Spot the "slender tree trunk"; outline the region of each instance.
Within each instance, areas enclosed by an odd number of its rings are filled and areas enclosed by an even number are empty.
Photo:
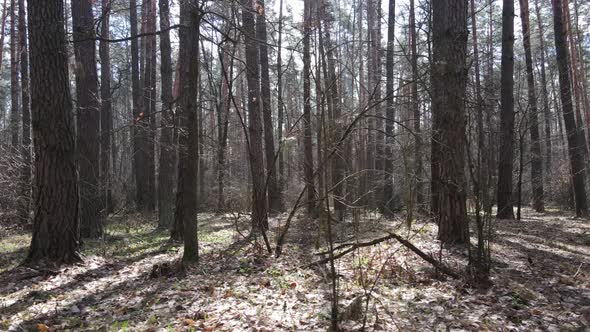
[[[304,26],[303,47],[304,51],[303,58],[304,65],[303,69],[304,81],[303,87],[304,109],[303,117],[304,137],[304,172],[307,195],[307,211],[309,216],[316,217],[315,204],[315,198],[314,175],[312,136],[311,119],[311,66],[310,45],[311,23],[311,5],[309,0],[304,0]]]
[[[252,7],[250,0],[241,0],[242,8],[242,29],[245,41],[247,84],[248,92],[247,100],[248,108],[248,147],[252,184],[252,231],[255,233],[268,229],[268,224],[266,202],[264,162],[262,135],[261,113],[263,112],[260,101],[261,96],[260,89],[260,83],[258,53],[259,49],[255,31],[255,22],[253,14],[257,9]]]
[[[0,77],[2,74],[2,68],[4,56],[4,49],[5,33],[6,21],[9,14],[7,11],[7,0],[3,0],[3,7],[1,19],[0,38]]]
[[[421,210],[424,202],[422,184],[422,170],[423,166],[422,161],[422,148],[421,125],[421,120],[420,107],[418,97],[418,65],[417,61],[418,57],[417,52],[417,38],[415,16],[414,0],[410,0],[409,26],[410,30],[410,43],[411,55],[410,53],[412,71],[411,94],[411,101],[413,116],[413,126],[415,142],[414,168],[416,185],[415,189],[416,199],[416,206]]]
[[[130,0],[130,21],[131,47],[131,69],[132,91],[133,113],[133,126],[132,130],[133,144],[133,171],[135,182],[136,202],[138,209],[142,210],[144,205],[143,196],[143,192],[148,189],[145,187],[144,180],[147,175],[145,171],[145,160],[143,150],[144,136],[145,134],[144,113],[142,109],[142,103],[140,83],[139,46],[137,8],[137,0]]]
[[[80,199],[81,237],[99,238],[102,234],[103,228],[100,213],[99,169],[99,137],[100,114],[99,91],[96,62],[96,49],[94,39],[94,21],[91,0],[73,1],[71,6],[72,12],[74,47],[75,56],[77,65],[75,70],[77,103],[78,164],[80,183]]]
[[[561,0],[553,0],[553,11],[554,33],[557,56],[557,61],[559,73],[560,94],[563,118],[567,133],[568,149],[574,192],[576,215],[581,216],[585,215],[587,211],[586,192],[585,188],[584,159],[583,148],[581,137],[581,133],[576,124],[573,108],[568,63],[569,58],[565,35],[564,18],[563,9]]]
[[[155,141],[156,119],[156,103],[157,97],[156,82],[157,64],[156,35],[150,35],[143,38],[145,45],[144,56],[143,88],[143,109],[145,122],[144,151],[145,164],[146,172],[144,180],[146,190],[142,192],[144,205],[143,206],[144,211],[149,212],[155,211],[155,197],[156,192],[155,173]],[[142,13],[143,19],[145,23],[145,33],[152,33],[156,31],[156,0],[145,0],[144,7],[145,12]]]
[[[541,89],[543,104],[544,124],[544,128],[546,151],[546,175],[549,176],[552,169],[552,150],[551,127],[551,114],[549,106],[549,94],[547,88],[547,82],[545,66],[546,63],[545,58],[545,43],[544,28],[540,11],[539,0],[534,0],[536,16],[538,25],[539,43],[540,53]]]
[[[174,203],[173,190],[176,161],[176,151],[173,139],[174,133],[174,114],[172,90],[172,53],[169,30],[170,24],[170,13],[169,0],[159,0],[160,20],[160,46],[161,64],[160,68],[161,80],[161,98],[162,102],[161,117],[161,128],[158,182],[158,213],[159,219],[158,226],[161,228],[168,228],[172,225],[174,218]]]
[[[386,135],[385,162],[385,183],[382,207],[382,212],[388,216],[392,216],[395,209],[395,202],[393,198],[394,191],[393,172],[394,174],[393,162],[394,126],[395,116],[394,93],[394,77],[395,25],[395,0],[389,0],[388,27],[387,52],[386,55],[386,116],[385,131]]]
[[[179,31],[180,49],[179,54],[180,72],[179,83],[180,81],[179,109],[181,130],[179,134],[179,168],[175,218],[182,221],[184,234],[184,252],[182,260],[184,264],[198,262],[197,214],[198,158],[198,115],[200,111],[197,106],[197,100],[199,69],[199,39],[200,9],[198,5],[198,0],[181,0],[180,5],[181,19],[181,27]]]
[[[112,125],[112,114],[111,87],[110,83],[111,77],[110,49],[109,42],[101,41],[99,47],[99,52],[101,64],[101,81],[100,85],[101,105],[101,155],[100,164],[102,191],[102,206],[105,215],[113,211],[111,187],[111,169],[110,169]],[[106,39],[110,39],[110,34],[109,30],[110,24],[110,0],[102,0],[102,11],[101,36]]]
[[[536,91],[533,68],[533,62],[531,50],[530,32],[529,25],[529,4],[528,0],[520,0],[520,13],[522,24],[523,44],[525,51],[525,58],[527,74],[529,113],[531,144],[531,178],[533,197],[533,208],[538,212],[544,211],[543,167],[542,162],[541,146],[540,139],[538,121],[538,111],[536,95]]]
[[[35,179],[37,191],[34,207],[33,233],[29,252],[26,261],[31,264],[64,263],[75,263],[81,260],[78,251],[79,245],[78,186],[76,167],[74,126],[72,116],[72,105],[69,86],[68,64],[64,26],[64,13],[63,0],[48,1],[44,0],[29,0],[27,10],[29,21],[28,29],[30,50],[31,104],[34,146],[36,146],[35,163]]]
[[[439,226],[438,237],[443,243],[463,243],[469,241],[469,228],[466,210],[465,149],[465,127],[466,119],[464,102],[467,76],[466,61],[468,31],[467,26],[467,1],[461,0],[438,0],[433,3],[433,52],[434,58],[432,72],[433,93],[432,106],[434,119],[433,124],[433,142],[432,151],[435,169],[431,170],[437,191],[435,197],[438,201],[436,205],[436,218]]]
[[[12,151],[16,153],[20,151],[19,146],[20,129],[19,100],[19,86],[18,71],[19,73],[18,62],[19,52],[17,10],[16,0],[11,0],[10,17],[11,22],[10,33],[10,66],[11,70],[10,81],[11,105],[10,130]]]
[[[514,13],[514,0],[503,0],[502,19],[502,43],[501,76],[501,133],[500,158],[498,172],[498,188],[497,203],[498,207],[497,218],[502,219],[514,219],[513,206],[513,185],[512,181],[513,165],[514,141],[514,98],[513,94],[514,86]]]
[[[278,213],[282,208],[280,193],[278,189],[276,165],[275,160],[274,136],[273,131],[269,67],[267,40],[267,34],[265,8],[264,0],[258,0],[256,9],[257,13],[256,26],[256,33],[259,49],[259,56],[261,76],[260,79],[261,88],[263,117],[265,149],[267,174],[266,181],[266,189],[268,193],[268,207],[270,213]]]
[[[25,4],[24,0],[19,0],[19,33],[20,55],[21,98],[22,102],[22,139],[21,154],[23,163],[20,175],[20,188],[18,210],[18,214],[20,219],[23,223],[28,224],[31,198],[31,127],[30,104],[29,71],[27,36],[26,28],[27,29],[25,9]]]
[[[277,139],[279,147],[283,146],[283,132],[284,112],[283,89],[282,49],[282,42],[283,20],[283,0],[280,0],[279,7],[278,37],[277,68],[277,82],[278,116]],[[284,152],[282,148],[280,148],[278,158],[278,176],[277,180],[279,193],[282,197],[284,178]]]

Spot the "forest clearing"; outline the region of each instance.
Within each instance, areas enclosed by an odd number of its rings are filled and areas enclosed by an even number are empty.
[[[0,0],[0,331],[153,331],[332,331],[590,331],[590,93],[590,0]]]

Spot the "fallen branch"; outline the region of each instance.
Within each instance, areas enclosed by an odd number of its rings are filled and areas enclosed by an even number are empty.
[[[342,245],[334,249],[342,248],[347,246],[351,247],[337,254],[306,265],[305,267],[322,264],[338,259],[359,248],[372,246],[391,239],[394,239],[412,251],[427,262],[429,263],[442,272],[455,279],[460,279],[461,277],[459,274],[447,267],[419,249],[410,242],[406,240],[397,234],[389,232],[389,235],[366,242]],[[330,252],[323,252],[318,255],[324,255]]]

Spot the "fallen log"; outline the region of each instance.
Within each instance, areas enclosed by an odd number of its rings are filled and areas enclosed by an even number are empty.
[[[347,247],[349,248],[337,254],[311,263],[304,266],[307,267],[328,263],[332,260],[338,259],[359,248],[372,246],[388,240],[394,239],[409,249],[427,262],[434,266],[438,270],[455,279],[460,279],[461,277],[459,274],[416,247],[412,243],[393,232],[388,232],[389,235],[366,242],[352,243],[341,245],[334,249],[335,250]],[[324,255],[330,252],[321,252],[317,255]]]

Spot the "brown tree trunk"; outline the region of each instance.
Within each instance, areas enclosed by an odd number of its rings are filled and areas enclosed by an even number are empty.
[[[161,98],[162,102],[161,119],[160,153],[159,158],[158,189],[158,213],[159,219],[158,226],[161,228],[169,228],[172,224],[174,220],[174,203],[173,191],[176,161],[176,151],[173,139],[174,133],[174,115],[172,89],[172,52],[170,40],[170,34],[168,30],[170,26],[170,13],[169,0],[159,0],[160,20],[160,46],[161,64],[160,68],[161,78]]]
[[[562,4],[562,0],[553,0],[553,10],[554,32],[558,68],[559,72],[560,94],[563,118],[567,134],[568,148],[574,193],[576,214],[578,216],[586,215],[587,209],[584,167],[584,154],[582,142],[581,133],[576,123],[573,109],[570,82],[568,62],[569,58],[565,35],[564,17]]]
[[[422,209],[423,204],[422,173],[423,164],[422,163],[422,149],[421,126],[421,120],[420,107],[418,97],[418,68],[417,61],[418,57],[417,52],[417,38],[415,16],[414,0],[410,0],[409,26],[410,30],[410,45],[411,55],[410,53],[412,71],[411,94],[411,101],[413,116],[413,128],[415,141],[414,154],[415,190],[416,199],[415,203],[419,210]]]
[[[541,87],[542,98],[543,102],[544,128],[546,151],[545,169],[548,176],[551,171],[552,150],[551,127],[551,114],[549,106],[549,95],[547,87],[547,82],[545,66],[546,63],[545,58],[545,42],[544,29],[539,4],[539,0],[534,0],[535,5],[535,9],[538,26],[540,57]]]
[[[111,170],[110,166],[111,152],[112,118],[111,85],[110,86],[111,74],[110,49],[109,43],[103,40],[99,45],[99,53],[101,65],[101,80],[100,84],[101,106],[100,122],[101,124],[101,146],[100,165],[102,192],[101,193],[103,213],[106,215],[113,211],[112,195],[111,190]],[[111,9],[110,0],[102,0],[102,11],[101,34],[102,38],[109,39],[110,35],[109,29],[110,25],[110,11]]]
[[[64,26],[64,13],[63,0],[48,1],[42,0],[28,0],[29,29],[31,93],[31,104],[34,146],[36,146],[35,163],[35,181],[38,189],[34,205],[35,214],[31,244],[27,259],[29,264],[64,263],[73,263],[81,260],[79,254],[78,183],[76,173],[75,141],[71,99],[69,85],[68,64]]]
[[[248,94],[247,98],[248,110],[248,149],[251,173],[252,187],[252,215],[251,217],[253,234],[268,228],[268,223],[266,205],[265,179],[264,164],[261,115],[263,111],[261,102],[260,81],[258,55],[258,41],[256,37],[254,14],[257,8],[252,8],[252,2],[248,0],[241,0],[242,8],[242,30],[245,40],[247,86]]]
[[[433,3],[433,50],[434,58],[432,72],[433,93],[432,97],[433,121],[433,141],[432,151],[434,168],[432,172],[436,190],[436,218],[439,226],[438,237],[443,243],[463,243],[469,240],[469,227],[466,212],[466,183],[464,171],[465,167],[465,125],[466,121],[464,100],[467,76],[466,63],[466,54],[468,33],[467,26],[467,1],[459,0],[438,0]]]
[[[263,116],[265,149],[266,161],[267,179],[266,187],[268,194],[268,206],[270,214],[279,212],[282,208],[280,193],[278,189],[275,156],[274,139],[272,117],[269,66],[267,40],[267,34],[265,8],[264,0],[257,0],[256,36],[258,41],[259,51],[259,56],[261,75],[260,79],[261,88]]]
[[[179,133],[179,163],[178,186],[176,201],[175,219],[182,222],[184,235],[184,246],[183,263],[189,263],[198,262],[197,214],[198,158],[198,114],[197,101],[199,69],[199,36],[200,10],[197,0],[181,0],[180,5],[181,19],[181,26],[179,34],[180,44],[179,62],[181,67],[179,80],[180,82],[179,109],[181,129]]]
[[[104,232],[100,215],[99,166],[99,138],[100,110],[98,81],[96,63],[96,51],[94,39],[94,22],[91,0],[81,0],[73,1],[71,7],[72,13],[74,48],[76,63],[75,67],[77,104],[78,164],[80,183],[80,210],[81,225],[80,229],[82,237],[98,238]]]
[[[3,0],[3,9],[1,18],[0,39],[0,76],[2,73],[2,66],[4,57],[4,49],[5,33],[6,21],[9,14],[7,11],[7,0]]]
[[[304,109],[303,117],[304,137],[304,174],[307,193],[307,208],[308,216],[316,217],[315,204],[314,167],[313,160],[312,132],[311,123],[311,66],[310,45],[311,23],[311,5],[309,0],[304,0],[304,25],[303,48],[303,76],[304,82],[303,87]]]
[[[142,104],[140,81],[139,48],[138,29],[137,6],[137,0],[130,0],[130,17],[131,53],[131,69],[132,91],[133,115],[133,126],[132,130],[133,148],[133,172],[135,181],[136,201],[138,209],[142,210],[144,207],[144,198],[143,200],[144,191],[148,189],[145,184],[146,174],[146,163],[143,144],[145,141],[145,128],[144,114]]]
[[[500,158],[498,172],[498,186],[497,203],[498,207],[497,218],[502,219],[514,219],[513,206],[513,185],[512,181],[513,169],[514,137],[514,98],[513,94],[514,86],[514,0],[503,0],[502,19],[502,47],[501,70],[501,133]]]
[[[522,24],[523,44],[525,51],[525,58],[527,75],[529,111],[530,119],[531,153],[531,178],[533,197],[533,208],[538,212],[544,211],[543,167],[542,162],[541,148],[537,113],[538,111],[535,86],[531,48],[529,21],[529,4],[528,0],[520,0],[520,13]]]
[[[283,143],[284,106],[283,95],[283,84],[282,51],[282,43],[283,21],[283,0],[280,0],[279,7],[278,38],[277,67],[277,97],[278,111],[277,118],[278,116],[277,139],[279,147],[278,164],[278,174],[277,179],[279,195],[282,195],[284,179],[284,152],[281,147]]]
[[[19,0],[19,33],[20,55],[21,96],[22,106],[21,115],[22,113],[22,135],[21,156],[23,162],[20,175],[20,188],[18,210],[18,216],[23,223],[28,224],[31,198],[31,127],[30,104],[29,69],[27,37],[27,27],[26,22],[25,5],[24,0]]]
[[[394,126],[395,116],[394,93],[394,78],[395,24],[395,0],[389,0],[388,27],[388,34],[386,60],[386,117],[385,130],[386,135],[385,162],[385,183],[382,207],[382,212],[388,216],[392,216],[395,209],[395,202],[393,198],[394,191],[393,162]]]

